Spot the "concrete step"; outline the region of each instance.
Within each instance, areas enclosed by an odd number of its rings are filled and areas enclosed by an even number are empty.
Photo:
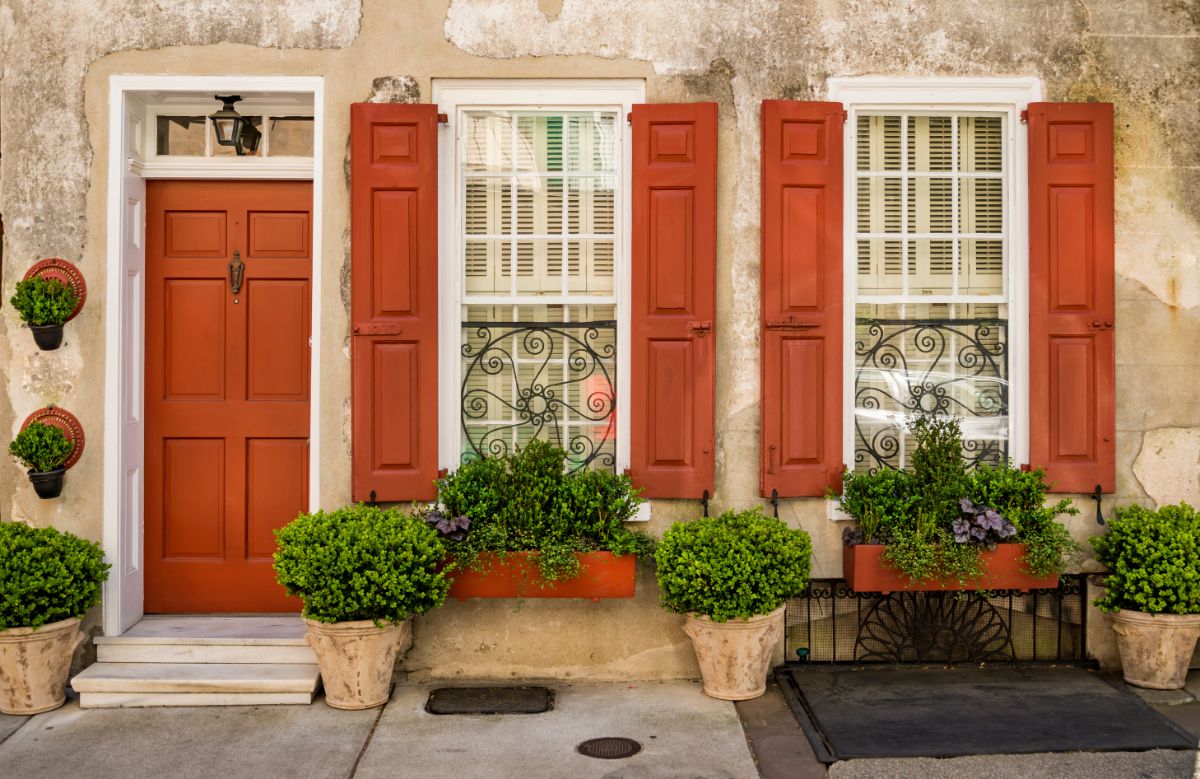
[[[81,708],[131,706],[181,705],[256,705],[289,703],[310,704],[319,683],[319,670],[315,664],[208,663],[125,663],[97,662],[72,679],[72,687],[79,693]]]
[[[306,628],[301,619],[293,615],[265,617],[230,617],[160,616],[146,617],[119,637],[96,637],[97,657],[100,662],[125,663],[223,663],[246,664],[312,664],[316,662],[315,655],[304,639]]]

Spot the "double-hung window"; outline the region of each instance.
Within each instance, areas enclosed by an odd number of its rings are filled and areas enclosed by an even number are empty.
[[[846,443],[851,469],[905,468],[914,446],[907,425],[918,413],[952,415],[961,421],[967,465],[994,464],[1024,456],[1025,374],[1027,336],[1023,184],[1018,161],[1018,103],[952,103],[941,103],[848,102],[846,160]]]
[[[442,462],[506,454],[538,437],[564,449],[573,467],[624,468],[629,447],[620,427],[627,337],[625,305],[629,246],[627,221],[628,173],[626,111],[639,96],[629,87],[589,95],[587,88],[507,88],[497,83],[485,88],[447,87],[437,99],[452,111],[441,176],[449,212],[443,222],[442,419]]]

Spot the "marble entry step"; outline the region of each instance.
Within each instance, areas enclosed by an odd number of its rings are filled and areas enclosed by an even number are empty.
[[[113,707],[231,705],[308,704],[317,690],[320,678],[317,666],[312,664],[166,663],[127,663],[97,662],[72,679],[72,686],[79,694],[81,708]]]
[[[151,616],[143,619],[119,637],[96,637],[97,657],[100,662],[135,663],[175,663],[312,664],[316,662],[315,655],[304,639],[306,629],[302,620],[294,615],[236,617],[220,616]]]

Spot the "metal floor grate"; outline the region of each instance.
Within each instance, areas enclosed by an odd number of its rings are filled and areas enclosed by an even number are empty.
[[[805,594],[786,603],[786,658],[789,663],[837,663],[1086,662],[1087,574],[1062,575],[1059,587],[1053,590],[970,592],[855,593],[842,580],[814,579]]]

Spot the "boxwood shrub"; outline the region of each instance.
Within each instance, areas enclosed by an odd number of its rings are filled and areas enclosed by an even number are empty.
[[[1110,521],[1107,532],[1090,539],[1099,560],[1111,571],[1105,580],[1106,593],[1094,603],[1105,612],[1123,609],[1154,614],[1200,614],[1200,514],[1186,502],[1153,510],[1137,505],[1119,509]]]
[[[19,627],[36,627],[70,618],[80,618],[91,608],[99,603],[102,583],[107,579],[109,566],[103,560],[103,553],[98,544],[87,541],[72,534],[51,528],[35,528],[16,522],[0,522],[0,629]]]
[[[60,325],[64,323],[74,310],[79,298],[72,287],[54,279],[44,279],[35,277],[17,282],[14,295],[10,299],[11,304],[26,324],[37,326]]]
[[[801,594],[810,579],[811,542],[807,532],[788,528],[781,520],[763,516],[759,508],[740,512],[728,511],[718,516],[677,523],[667,530],[657,548],[655,556],[663,606],[670,611],[680,613],[694,612],[720,622],[770,613],[781,606],[785,599]]]
[[[396,509],[356,505],[332,511],[303,514],[275,533],[279,547],[274,556],[275,577],[290,593],[303,599],[305,617],[323,623],[373,619],[378,624],[401,622],[415,614],[422,614],[444,603],[450,583],[442,571],[446,551],[435,530],[417,518]]]
[[[34,421],[20,431],[9,446],[9,453],[27,468],[35,472],[43,473],[52,471],[62,466],[74,450],[74,443],[56,426]]]

